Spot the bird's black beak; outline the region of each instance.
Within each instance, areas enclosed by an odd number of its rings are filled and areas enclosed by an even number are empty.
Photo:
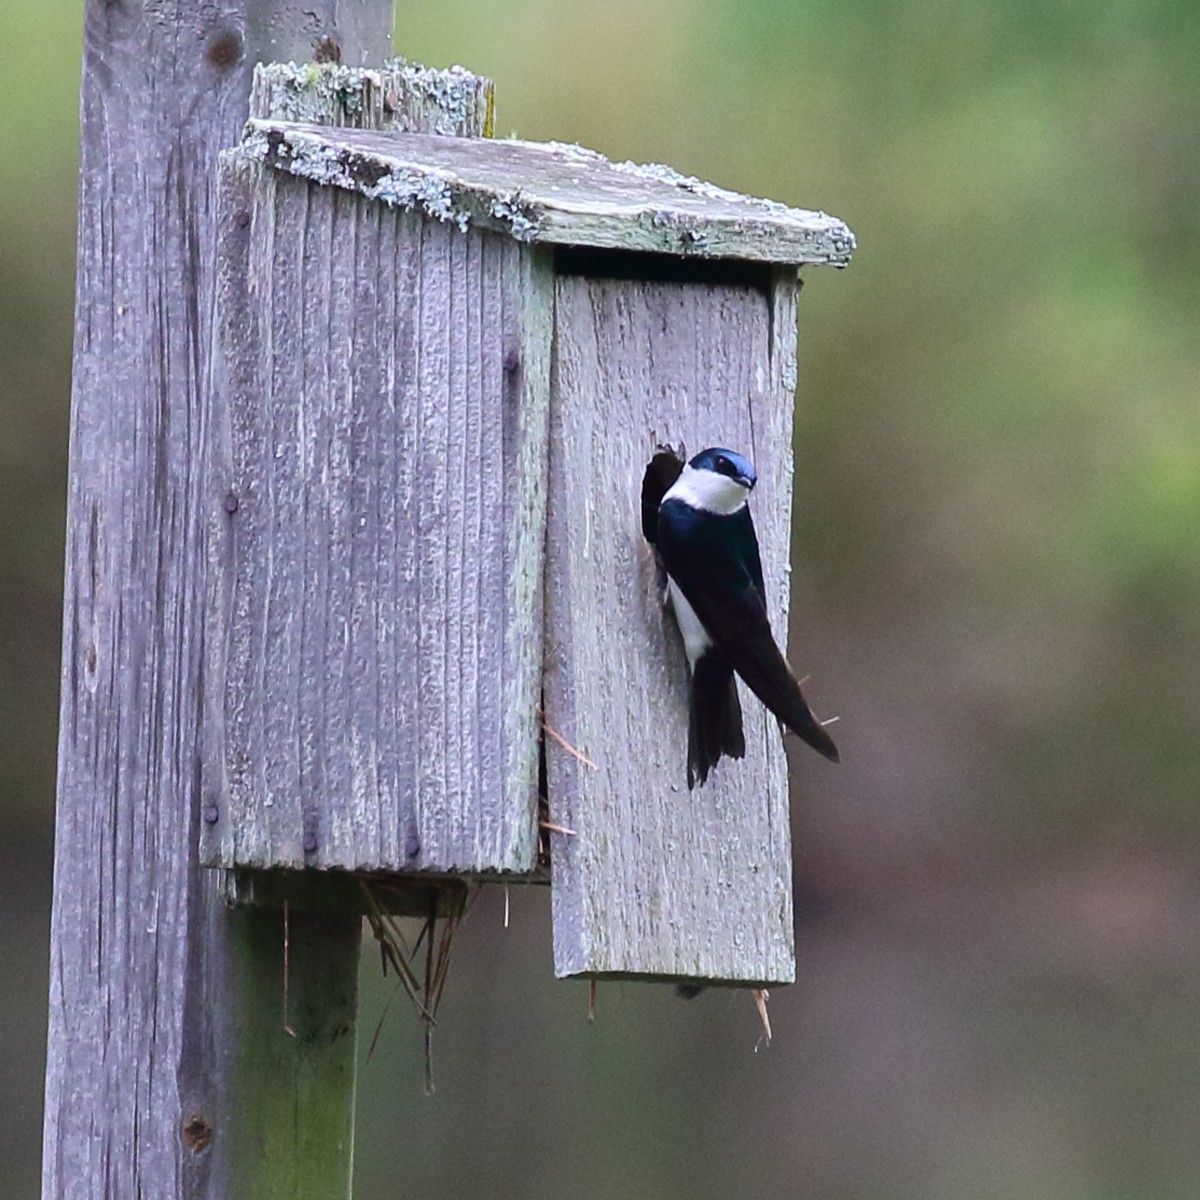
[[[756,484],[756,478],[743,475],[737,476],[737,481],[748,490],[753,490]]]

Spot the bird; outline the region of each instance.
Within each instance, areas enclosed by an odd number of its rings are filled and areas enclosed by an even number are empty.
[[[665,574],[665,589],[684,643],[690,676],[687,769],[688,790],[704,783],[722,756],[741,760],[746,748],[735,672],[780,723],[829,760],[840,761],[836,744],[810,710],[797,679],[774,640],[768,618],[759,545],[747,501],[758,480],[753,464],[740,454],[720,447],[709,447],[685,463],[672,451],[660,449],[644,472],[642,494],[642,526],[644,535],[654,546]]]

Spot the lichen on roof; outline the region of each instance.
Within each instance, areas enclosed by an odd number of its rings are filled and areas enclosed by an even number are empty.
[[[470,212],[456,204],[452,190],[445,181],[427,173],[399,167],[389,170],[374,170],[355,157],[315,137],[294,136],[286,141],[273,137],[270,130],[250,129],[239,148],[239,154],[320,184],[360,192],[369,199],[407,210],[414,209],[442,222],[451,222],[464,232],[470,225]]]
[[[419,211],[438,220],[496,230],[522,241],[796,265],[813,264],[846,265],[855,247],[854,236],[841,220],[824,213],[741,195],[658,165],[615,163],[579,146],[322,127],[251,119],[238,153],[318,183],[357,191],[369,199]]]
[[[299,122],[328,121],[331,114],[359,115],[363,110],[364,83],[382,87],[381,71],[329,63],[316,63],[274,62],[255,66],[254,89],[269,88],[272,96],[272,115],[284,120]]]
[[[446,69],[434,69],[397,57],[387,63],[385,69],[401,75],[407,91],[421,93],[439,114],[436,121],[437,132],[444,135],[453,135],[458,127],[467,120],[476,100],[480,77],[458,64]]]
[[[444,69],[428,68],[396,56],[379,68],[352,67],[336,63],[259,63],[255,68],[250,110],[254,116],[300,123],[401,130],[430,129],[442,136],[490,135],[492,82],[457,65]]]

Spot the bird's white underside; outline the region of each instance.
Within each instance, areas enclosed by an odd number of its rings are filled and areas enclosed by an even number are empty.
[[[709,470],[698,470],[689,465],[684,466],[680,476],[663,497],[663,502],[674,499],[682,501],[693,508],[721,515],[729,515],[739,511],[745,504],[750,490],[731,477]]]
[[[682,634],[690,668],[694,670],[696,662],[712,644],[711,639],[693,608],[673,579],[668,576],[668,593],[677,624]]]

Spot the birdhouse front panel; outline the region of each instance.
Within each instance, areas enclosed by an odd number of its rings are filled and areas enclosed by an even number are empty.
[[[689,670],[678,622],[664,606],[663,576],[641,524],[642,475],[657,450],[667,446],[686,458],[710,446],[728,447],[753,462],[758,481],[749,501],[758,535],[770,622],[786,643],[795,350],[796,272],[764,272],[759,284],[622,278],[562,273],[557,280],[552,400],[545,693],[547,725],[560,735],[545,742],[551,823],[571,832],[551,832],[555,960],[558,975],[674,977],[762,985],[794,979],[787,765],[778,721],[739,683],[746,755],[721,759],[703,785],[689,786],[688,739]]]
[[[203,857],[211,865],[490,874],[531,870],[537,842],[537,711],[539,700],[551,286],[544,252],[501,235],[394,207],[230,155],[222,163],[219,329],[210,428],[211,588],[201,817]]]

